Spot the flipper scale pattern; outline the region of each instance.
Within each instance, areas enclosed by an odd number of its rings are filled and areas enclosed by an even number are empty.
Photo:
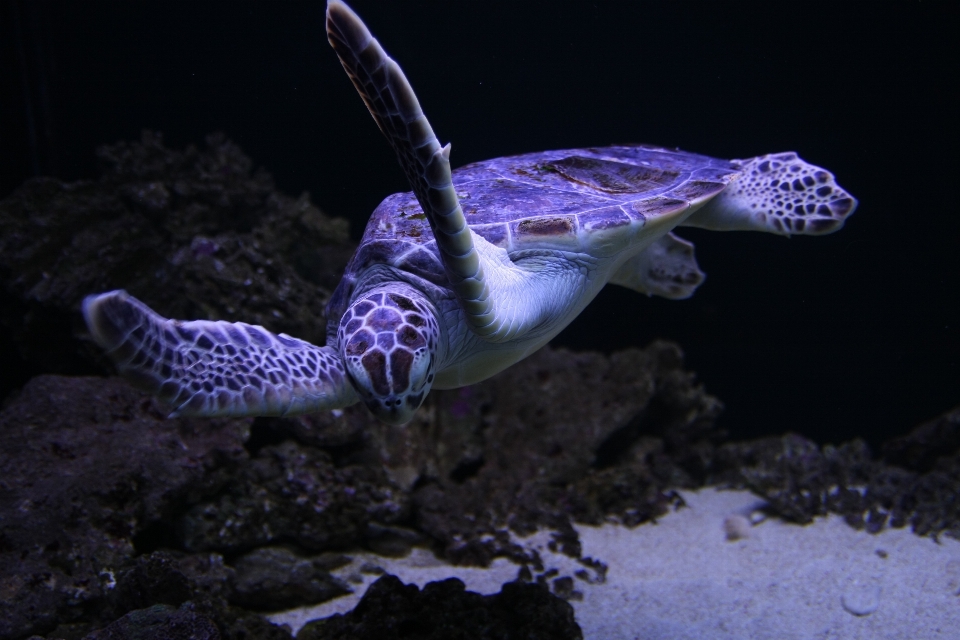
[[[342,2],[332,0],[328,3],[327,28],[329,42],[338,55],[344,68],[374,119],[394,150],[409,182],[427,217],[453,290],[473,331],[496,342],[503,327],[489,291],[482,261],[453,186],[449,159],[450,145],[441,146],[420,106],[415,94],[399,65],[389,57],[356,14]]]
[[[261,416],[292,415],[342,407],[355,403],[358,398],[346,375],[338,354],[330,347],[319,347],[283,334],[276,335],[259,326],[221,321],[180,321],[166,319],[123,290],[87,297],[82,310],[93,337],[106,350],[122,373],[138,386],[157,395],[174,407],[172,415],[217,416]]]

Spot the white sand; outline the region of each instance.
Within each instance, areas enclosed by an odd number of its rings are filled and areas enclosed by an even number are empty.
[[[749,519],[761,502],[748,492],[682,492],[689,507],[663,517],[657,524],[629,529],[621,526],[579,527],[584,553],[610,565],[606,581],[600,585],[574,580],[584,599],[572,602],[585,638],[598,640],[841,639],[960,639],[960,541],[944,537],[939,542],[915,536],[908,529],[888,530],[876,535],[855,531],[834,515],[804,527],[769,519],[751,527]],[[273,615],[274,622],[298,629],[307,621],[352,609],[375,575],[358,573],[362,564],[374,564],[408,582],[419,584],[455,576],[466,582],[467,589],[485,594],[499,591],[502,583],[516,578],[518,566],[500,559],[487,569],[450,567],[423,550],[416,550],[404,559],[390,559],[357,553],[352,564],[334,573],[363,581],[354,594],[321,605]],[[540,551],[546,566],[566,576],[583,567],[565,556],[550,553],[544,546],[549,537],[541,533],[521,542]],[[730,542],[726,532],[747,536]]]

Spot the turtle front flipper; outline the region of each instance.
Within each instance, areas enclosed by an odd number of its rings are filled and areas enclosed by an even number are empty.
[[[395,151],[415,194],[425,213],[436,241],[447,276],[472,330],[485,339],[495,342],[516,338],[516,325],[499,311],[485,274],[486,257],[478,252],[474,236],[467,223],[452,183],[449,158],[450,146],[441,147],[403,71],[385,52],[360,19],[348,6],[338,0],[329,0],[327,10],[327,32],[330,43],[373,117]]]
[[[857,200],[838,185],[830,172],[800,159],[793,151],[734,161],[742,166],[740,176],[729,184],[720,194],[688,218],[681,226],[699,227],[717,231],[746,230],[764,231],[780,235],[821,235],[838,231],[857,206]]]
[[[258,326],[220,321],[181,321],[166,319],[123,290],[87,297],[83,303],[84,318],[93,337],[109,354],[122,374],[138,386],[155,394],[174,407],[173,415],[214,416],[269,416],[292,415],[348,406],[359,400],[334,349],[316,346],[283,334],[275,335]]]

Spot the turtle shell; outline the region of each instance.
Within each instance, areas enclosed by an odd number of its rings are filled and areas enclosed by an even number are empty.
[[[598,234],[608,235],[652,216],[676,212],[716,196],[740,171],[740,163],[685,152],[642,145],[625,145],[609,147],[550,151],[503,157],[467,165],[453,171],[452,177],[465,217],[472,230],[489,242],[510,252],[535,247],[569,247],[589,253],[603,245],[593,241]],[[373,264],[388,264],[446,288],[447,280],[428,222],[412,191],[388,196],[372,214],[358,249],[348,265],[343,279],[327,311],[331,322],[339,318],[349,300],[355,277]]]

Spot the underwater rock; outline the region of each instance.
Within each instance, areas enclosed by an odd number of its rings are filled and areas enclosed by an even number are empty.
[[[327,449],[340,449],[360,444],[367,438],[372,424],[369,411],[359,405],[355,405],[339,411],[328,411],[283,418],[270,418],[261,420],[265,430],[274,433],[288,433],[304,444]]]
[[[115,617],[130,611],[149,607],[156,604],[162,604],[176,607],[191,599],[196,586],[191,579],[190,572],[181,568],[178,558],[167,552],[156,551],[137,557],[133,566],[117,575],[115,587],[110,595],[111,614]],[[211,553],[206,573],[212,573],[215,581],[209,586],[219,586],[214,593],[214,597],[222,597],[224,591],[233,577],[231,571],[223,565],[222,558]]]
[[[504,584],[500,592],[488,596],[466,591],[463,582],[455,578],[426,584],[422,591],[415,585],[405,585],[396,577],[387,574],[374,582],[352,612],[309,623],[297,635],[297,640],[374,640],[399,637],[434,640],[455,638],[459,640],[490,640],[504,638],[523,638],[529,640],[547,640],[582,639],[582,633],[574,618],[573,608],[564,600],[553,595],[543,585],[514,582]]]
[[[236,577],[234,589],[230,597],[232,603],[254,610],[273,611],[308,604],[316,604],[352,592],[348,585],[330,575],[329,571],[349,563],[349,558],[338,554],[325,554],[313,557],[302,557],[283,547],[268,547],[255,550],[233,561]]]
[[[838,446],[826,445],[821,447],[795,433],[746,442],[726,443],[718,448],[707,484],[748,489],[767,501],[767,511],[784,519],[802,524],[810,523],[814,517],[835,513],[841,515],[851,527],[877,533],[887,526],[898,528],[910,525],[915,534],[936,536],[942,533],[960,539],[960,452],[939,456],[928,472],[919,473],[875,459],[864,442],[857,440]],[[939,431],[955,412],[949,412],[939,419],[921,426],[913,433],[928,434],[933,424]],[[897,451],[914,436],[896,440],[884,449]]]
[[[64,183],[51,178],[30,179],[0,204],[0,322],[10,338],[0,345],[5,362],[18,362],[19,372],[4,374],[1,395],[38,373],[100,373],[113,370],[101,352],[89,343],[78,310],[83,296],[122,287],[169,317],[242,320],[320,344],[324,342],[326,327],[324,307],[354,249],[346,220],[326,216],[311,203],[307,193],[295,199],[276,192],[271,177],[261,169],[253,172],[251,159],[221,134],[208,136],[204,150],[191,146],[181,152],[165,148],[158,133],[144,132],[139,142],[102,146],[96,153],[103,167],[100,180]]]
[[[376,421],[360,406],[298,418],[258,419],[246,448],[254,453],[229,486],[216,497],[193,505],[176,520],[177,539],[190,551],[210,550],[228,553],[289,540],[310,551],[333,550],[356,544],[390,555],[402,554],[413,544],[431,543],[450,561],[483,565],[499,554],[533,562],[510,540],[511,532],[525,534],[546,526],[559,531],[557,543],[573,556],[580,552],[572,521],[597,524],[612,517],[632,525],[657,517],[679,500],[669,487],[701,485],[713,443],[723,436],[712,427],[721,406],[683,370],[680,349],[662,341],[645,349],[632,349],[609,356],[546,348],[492,379],[467,388],[433,393],[412,423],[399,428]]]
[[[391,483],[382,468],[372,465],[336,466],[331,455],[322,450],[288,440],[279,444],[264,447],[238,470],[228,486],[213,499],[197,502],[179,517],[176,524],[178,538],[188,551],[212,550],[230,552],[291,540],[306,550],[320,551],[344,548],[360,541],[370,521],[389,524],[402,520],[409,512],[409,496]]]
[[[938,459],[956,455],[960,450],[960,405],[932,420],[924,423],[911,430],[907,435],[893,439],[885,443],[882,450],[883,457],[886,462],[914,471],[927,472],[934,468]]]
[[[230,479],[247,453],[243,446],[251,420],[166,419],[154,400],[118,379],[41,376],[30,381],[0,413],[0,639],[16,639],[43,632],[51,637],[78,638],[127,614],[159,605],[181,607],[188,603],[206,620],[214,620],[222,638],[289,638],[289,634],[258,615],[229,607],[236,573],[217,555],[161,551],[143,552],[152,545],[178,545],[165,521],[205,496],[214,494]],[[130,618],[179,629],[185,614]],[[131,628],[121,625],[108,633]]]
[[[99,618],[104,621],[117,620],[100,631],[123,631],[131,635],[119,637],[146,637],[193,638],[185,630],[185,635],[175,635],[176,628],[170,630],[170,635],[162,636],[151,625],[168,624],[163,615],[147,615],[152,611],[166,612],[176,619],[184,612],[189,612],[213,623],[223,640],[254,638],[265,640],[288,640],[291,636],[285,629],[274,625],[261,616],[231,605],[228,601],[232,599],[238,580],[238,571],[224,564],[222,557],[217,554],[186,554],[178,552],[157,551],[137,557],[132,567],[118,575],[116,586],[99,613]],[[58,627],[53,635],[57,636],[62,627]],[[116,624],[127,620],[123,625]]]
[[[37,377],[0,414],[0,472],[4,485],[0,539],[0,581],[4,593],[2,637],[19,637],[81,622],[93,624],[157,604],[207,603],[203,614],[214,619],[232,603],[279,609],[331,597],[335,590],[311,591],[310,579],[267,603],[262,596],[271,577],[247,570],[265,551],[256,548],[282,541],[295,541],[301,550],[320,551],[357,546],[395,554],[426,541],[454,561],[484,564],[499,554],[536,566],[536,561],[511,542],[510,531],[528,532],[539,525],[557,529],[556,543],[573,556],[580,552],[572,520],[619,516],[632,523],[662,514],[672,501],[666,484],[679,478],[695,484],[687,466],[668,461],[689,458],[682,433],[694,444],[715,437],[710,425],[720,405],[694,385],[675,346],[659,342],[649,348],[607,356],[546,349],[494,379],[468,389],[438,392],[416,422],[404,428],[386,427],[363,412],[310,417],[316,438],[328,421],[346,420],[350,437],[333,439],[335,446],[321,448],[289,438],[305,434],[282,420],[167,420],[157,402],[118,379]],[[246,553],[227,565],[215,552]],[[601,454],[612,437],[623,455]],[[606,476],[632,486],[606,487]],[[656,434],[673,433],[670,446]]]
[[[132,638],[148,638],[156,640],[222,640],[217,626],[209,619],[192,611],[187,607],[175,608],[168,605],[156,605],[145,609],[132,611],[104,628],[86,636],[83,640],[128,640]]]
[[[426,465],[413,494],[417,527],[437,540],[444,555],[455,563],[486,564],[497,555],[508,555],[520,561],[529,561],[510,540],[510,532],[523,535],[545,526],[558,531],[557,544],[568,554],[579,556],[579,543],[571,522],[598,524],[610,517],[634,526],[662,514],[678,499],[669,488],[700,485],[704,473],[703,450],[721,437],[713,422],[722,405],[695,383],[694,376],[682,369],[682,352],[672,343],[656,342],[645,349],[630,349],[610,355],[546,348],[487,381],[466,389],[439,393],[429,411],[420,414],[435,421],[429,432],[436,434],[434,465]]]
[[[867,484],[878,468],[865,443],[859,439],[836,448],[828,445],[822,449],[819,445],[796,434],[787,434],[781,437],[771,437],[752,441],[723,444],[717,452],[711,483],[749,489],[767,501],[769,510],[784,519],[803,524],[811,522],[813,517],[826,515],[829,511],[844,512],[862,511],[863,497],[856,488]]]
[[[76,639],[125,615],[159,606],[186,608],[215,623],[222,638],[286,638],[290,634],[243,607],[277,610],[333,597],[346,588],[327,574],[339,562],[336,555],[305,556],[301,553],[359,546],[399,554],[413,544],[429,544],[454,563],[487,564],[495,556],[508,556],[542,576],[552,577],[557,595],[576,596],[565,577],[550,574],[535,553],[521,547],[513,536],[551,527],[553,549],[580,558],[580,546],[572,522],[601,523],[612,519],[631,525],[656,518],[680,502],[673,488],[720,484],[750,489],[766,500],[769,512],[800,523],[827,513],[841,513],[851,525],[877,532],[886,526],[910,526],[919,534],[960,534],[960,453],[941,455],[924,474],[875,459],[863,442],[821,447],[796,435],[726,444],[712,423],[720,407],[683,369],[678,347],[664,342],[611,355],[545,349],[493,379],[466,389],[437,392],[415,421],[406,427],[387,427],[362,412],[312,416],[309,431],[293,429],[287,420],[166,419],[154,400],[116,379],[41,376],[31,381],[0,414],[0,638],[22,638],[36,632]],[[324,425],[343,420],[348,427],[324,449],[297,439],[319,439]],[[581,557],[601,577],[605,566]],[[298,548],[263,547],[296,541]],[[242,554],[225,563],[220,553]]]
[[[134,537],[187,504],[217,490],[234,472],[240,459],[246,456],[242,443],[249,427],[249,420],[166,420],[152,400],[118,379],[42,376],[31,380],[0,414],[0,590],[0,637],[7,638],[42,633],[85,614],[85,609],[101,600],[112,588],[119,573],[135,554]]]

